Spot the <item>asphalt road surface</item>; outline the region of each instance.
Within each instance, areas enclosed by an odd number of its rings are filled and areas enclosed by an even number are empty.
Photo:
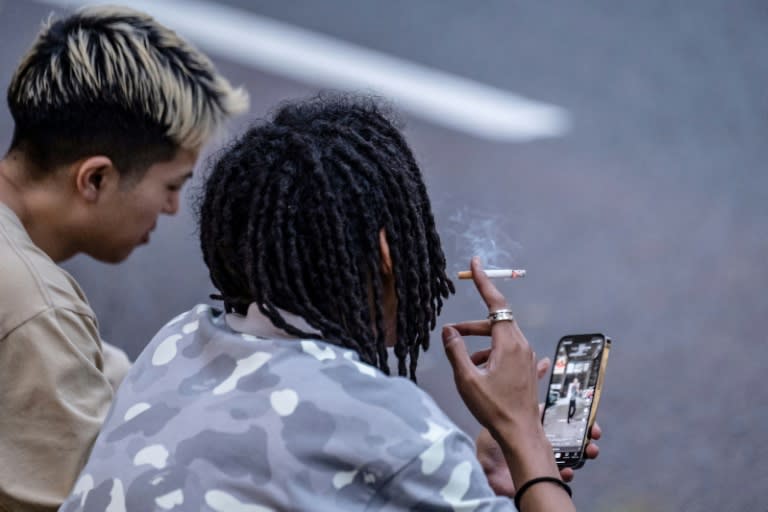
[[[570,128],[560,136],[523,142],[491,140],[412,112],[404,114],[408,136],[424,169],[452,271],[465,268],[472,252],[481,251],[498,265],[528,269],[528,278],[500,283],[537,354],[553,356],[556,341],[566,333],[603,332],[614,339],[599,416],[604,432],[600,458],[579,471],[573,487],[578,508],[587,511],[768,511],[768,477],[761,464],[767,459],[768,394],[765,390],[768,247],[768,5],[763,1],[631,2],[381,1],[228,1],[236,7],[559,107],[569,114]],[[84,287],[101,321],[102,335],[135,356],[165,320],[207,299],[211,289],[197,243],[189,200],[179,216],[162,220],[149,246],[137,250],[125,264],[110,267],[80,256],[64,264]],[[251,117],[261,116],[278,100],[311,94],[322,84],[224,56],[214,57],[222,71],[253,94]],[[5,89],[15,64],[52,6],[24,0],[0,0],[0,81]],[[436,332],[432,348],[419,364],[420,382],[461,426],[474,433],[478,429],[457,396]],[[461,281],[441,318],[446,321],[479,318],[486,314],[470,283]],[[5,107],[0,108],[0,139],[10,141],[12,122]]]

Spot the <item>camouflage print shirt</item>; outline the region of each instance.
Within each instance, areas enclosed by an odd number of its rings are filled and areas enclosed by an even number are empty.
[[[234,331],[221,313],[203,305],[179,316],[162,328],[138,359],[121,386],[88,461],[62,511],[170,511],[265,512],[274,510],[459,511],[515,510],[510,500],[494,496],[475,456],[473,441],[452,423],[428,395],[407,379],[387,376],[374,367],[360,362],[355,352],[316,340],[294,338],[288,335],[264,337]]]

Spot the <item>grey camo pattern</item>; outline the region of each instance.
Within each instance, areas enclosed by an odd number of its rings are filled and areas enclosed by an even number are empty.
[[[172,320],[160,330],[140,356],[118,391],[110,413],[72,493],[60,512],[185,511],[234,512],[372,510],[468,511],[515,510],[510,500],[494,496],[474,454],[474,442],[451,422],[427,394],[405,378],[391,377],[360,361],[355,353],[317,340],[260,338],[230,330],[220,312],[202,304]]]

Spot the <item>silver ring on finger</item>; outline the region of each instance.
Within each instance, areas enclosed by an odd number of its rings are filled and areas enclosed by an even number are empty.
[[[512,311],[509,309],[498,309],[498,310],[490,312],[488,316],[491,326],[498,322],[504,321],[508,321],[513,322],[514,318]]]

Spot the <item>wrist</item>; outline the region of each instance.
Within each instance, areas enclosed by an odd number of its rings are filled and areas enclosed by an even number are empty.
[[[538,477],[530,480],[521,485],[514,495],[514,503],[517,510],[522,510],[521,503],[523,498],[527,492],[531,490],[533,486],[546,483],[555,485],[559,487],[567,494],[569,498],[572,498],[572,491],[570,487],[559,478],[546,476],[542,477]]]
[[[524,482],[536,477],[547,476],[554,476],[559,478],[559,472],[554,458],[551,444],[547,438],[540,421],[521,423],[508,422],[492,434],[501,447],[514,482]]]

